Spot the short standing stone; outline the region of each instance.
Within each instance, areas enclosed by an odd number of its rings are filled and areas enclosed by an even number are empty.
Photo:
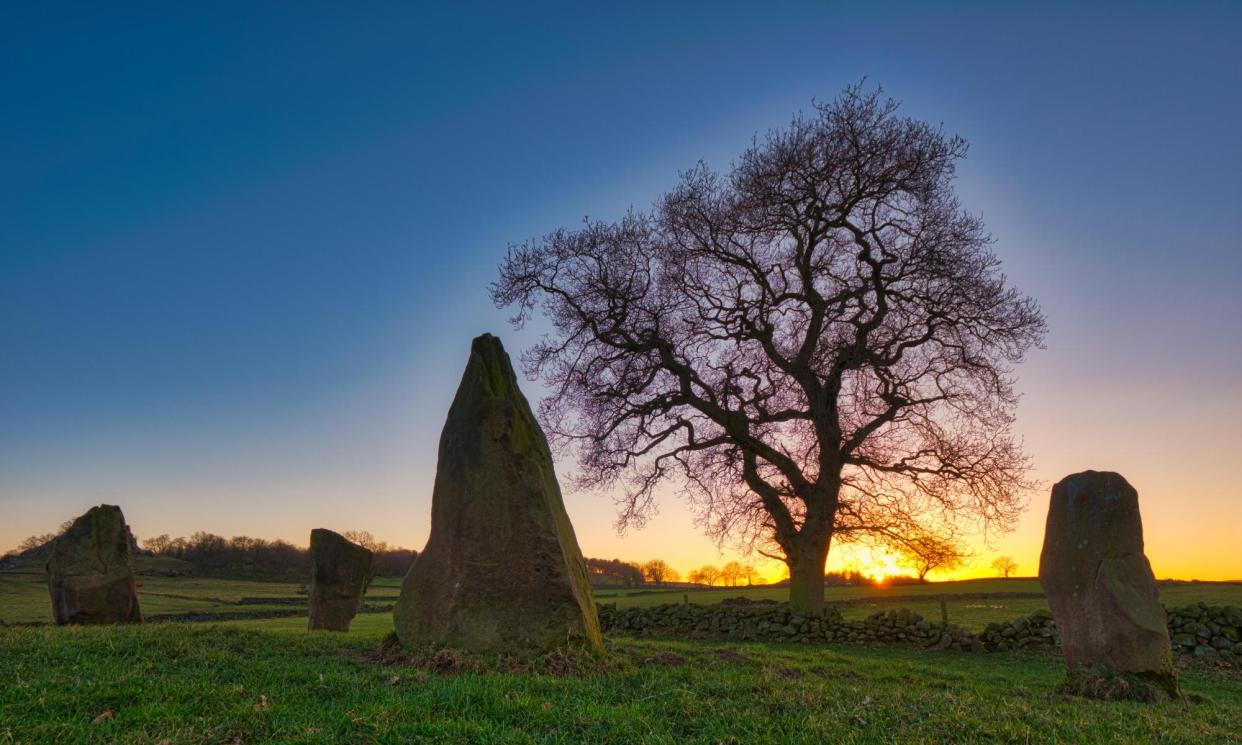
[[[1040,563],[1039,576],[1060,634],[1069,676],[1064,691],[1095,697],[1161,700],[1180,695],[1172,665],[1165,611],[1160,603],[1154,576],[1145,554],[1137,491],[1117,473],[1088,471],[1066,477],[1053,487]]]
[[[52,543],[46,567],[55,623],[60,624],[105,624],[142,623],[131,559],[131,536],[120,508],[112,505],[101,505],[92,508],[73,522],[71,526]]]
[[[373,552],[348,540],[339,534],[330,530],[320,528],[312,530],[310,541],[311,572],[309,630],[348,631],[352,620],[361,607],[366,589],[372,574],[374,557]]]
[[[405,578],[394,613],[395,631],[405,646],[448,646],[481,653],[532,654],[576,643],[596,650],[602,646],[595,604],[584,561],[562,499],[547,441],[518,385],[509,359],[497,337],[482,335],[473,341],[471,354],[441,434],[433,495],[430,538]]]

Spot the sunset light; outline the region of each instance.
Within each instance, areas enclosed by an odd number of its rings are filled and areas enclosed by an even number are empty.
[[[1242,3],[873,3],[820,1],[605,3],[6,3],[0,38],[0,743],[1084,743],[1225,743],[1242,732],[1242,52]]]

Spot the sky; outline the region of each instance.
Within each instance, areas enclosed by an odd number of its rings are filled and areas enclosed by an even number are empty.
[[[863,78],[903,102],[902,111],[970,140],[956,187],[964,207],[983,216],[1010,281],[1039,300],[1051,325],[1045,346],[1020,368],[1018,426],[1041,484],[1015,532],[973,542],[978,558],[957,576],[988,575],[995,555],[1012,555],[1022,575],[1036,572],[1050,484],[1080,469],[1118,470],[1139,490],[1149,556],[1158,577],[1242,580],[1242,493],[1236,476],[1242,445],[1242,10],[1237,3],[1016,4],[660,3],[468,4],[428,10],[411,3],[223,3],[11,6],[0,33],[0,552],[101,502],[120,504],[138,537],[204,531],[306,542],[311,528],[365,529],[392,543],[420,549],[427,538],[438,435],[475,334],[496,332],[514,355],[537,339],[538,327],[515,332],[486,294],[507,244],[648,205],[699,159],[722,170],[757,136]],[[646,529],[618,535],[608,494],[565,494],[584,554],[642,560],[659,556],[680,570],[736,558],[702,536],[674,489]],[[869,560],[834,549],[829,567]]]

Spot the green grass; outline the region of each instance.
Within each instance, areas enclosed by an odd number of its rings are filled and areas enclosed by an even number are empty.
[[[992,622],[1005,622],[1047,606],[1042,598],[1021,597],[1042,592],[1037,581],[1029,578],[983,579],[878,588],[861,586],[826,588],[827,600],[838,603],[845,619],[861,619],[875,611],[904,606],[932,620],[940,619],[939,597],[944,596],[950,622],[977,630]],[[288,612],[299,605],[288,605],[288,601],[305,601],[298,583],[189,577],[142,577],[140,603],[145,616],[154,617],[167,614],[214,613],[262,615],[274,612]],[[596,592],[597,601],[624,607],[688,602],[701,604],[716,603],[725,598],[742,596],[752,599],[787,600],[788,590],[782,587],[739,587],[691,590],[669,589],[605,589]],[[0,572],[0,620],[9,623],[51,622],[50,605],[45,577],[40,567]],[[1161,599],[1170,607],[1200,602],[1212,605],[1242,605],[1242,583],[1178,583],[1161,585]],[[395,602],[401,584],[400,578],[377,578],[368,589],[367,601],[377,606]],[[238,605],[243,598],[267,598],[284,603]],[[159,559],[140,558],[139,568],[155,568]]]
[[[1242,742],[1242,681],[1237,672],[1192,668],[1182,673],[1184,686],[1200,703],[1149,706],[1070,699],[1052,692],[1064,673],[1059,658],[1048,654],[962,654],[901,648],[612,640],[609,671],[576,678],[494,672],[445,676],[365,660],[392,628],[391,613],[363,613],[355,619],[350,634],[307,633],[305,616],[110,628],[0,627],[0,742],[198,743],[203,742],[723,742]],[[1045,605],[1032,579],[970,581],[890,588],[831,588],[828,593],[849,619],[890,607],[909,607],[933,619],[940,614],[936,596],[946,595],[951,621],[974,627],[1011,619]],[[279,600],[299,596],[295,583],[145,576],[140,599],[147,614],[228,609],[255,613],[292,607],[276,603],[237,604],[244,598]],[[0,618],[47,620],[48,594],[40,573],[0,572]],[[1242,604],[1242,586],[1204,583],[1161,586],[1165,604]],[[688,592],[691,602],[707,603],[738,596],[784,600],[784,588],[733,588]],[[598,598],[624,606],[683,601],[682,590],[639,594],[605,590]],[[401,582],[383,577],[370,586],[369,601],[392,602]],[[644,664],[647,657],[671,651],[685,660],[682,666]],[[742,654],[744,661],[716,657],[721,648]]]
[[[987,578],[883,587],[857,586],[826,588],[825,595],[828,602],[869,598],[879,601],[892,596],[928,596],[968,594],[1021,593],[1042,594],[1042,589],[1035,578]],[[752,599],[787,599],[788,587],[750,587],[740,586],[693,590],[636,588],[600,590],[595,593],[599,602],[615,602],[621,607],[649,605],[683,601],[683,597],[688,595],[690,603],[715,603],[724,598],[742,596]],[[1211,605],[1242,604],[1242,582],[1224,583],[1218,582],[1182,583],[1160,583],[1161,595],[1166,604],[1179,605],[1202,601]]]
[[[349,634],[307,633],[297,619],[101,628],[0,628],[0,742],[198,743],[203,742],[671,743],[1096,742],[1224,743],[1242,741],[1242,681],[1207,669],[1183,672],[1183,687],[1202,702],[1153,705],[1096,702],[1059,696],[1052,691],[1064,673],[1056,656],[1010,654],[969,655],[890,648],[797,646],[616,640],[611,646],[612,669],[579,678],[493,672],[442,676],[411,668],[367,662],[363,657],[390,630],[390,619],[387,614],[360,617]],[[686,661],[682,666],[644,663],[656,653],[674,653]],[[745,659],[718,658],[721,648],[741,654]]]
[[[139,597],[142,611],[147,618],[169,614],[212,613],[245,613],[259,615],[274,611],[289,611],[293,600],[305,607],[305,587],[295,582],[265,581],[194,577],[164,577],[139,575]],[[7,623],[51,622],[51,606],[44,570],[37,566],[26,566],[19,569],[0,571],[0,621]],[[367,591],[367,600],[379,604],[394,602],[398,594],[400,579],[378,578]],[[165,567],[167,560],[143,557],[135,562],[137,570]],[[269,599],[276,601],[268,604],[256,603],[255,599]]]
[[[1038,581],[1032,578],[999,579],[995,578],[896,586],[881,588],[862,586],[826,588],[826,600],[842,604],[838,607],[846,619],[861,619],[877,611],[898,607],[908,608],[932,620],[940,619],[939,597],[944,597],[950,622],[978,631],[991,622],[1005,622],[1048,606],[1043,597],[1021,597],[1043,593]],[[640,588],[598,591],[596,597],[598,602],[616,604],[619,608],[684,602],[708,604],[739,596],[754,600],[765,599],[788,600],[788,589],[781,587],[737,587],[706,590],[644,590]],[[1210,605],[1242,605],[1242,583],[1162,583],[1160,587],[1161,600],[1170,608],[1200,602]]]

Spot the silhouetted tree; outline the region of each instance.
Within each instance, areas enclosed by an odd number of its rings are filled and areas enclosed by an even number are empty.
[[[278,575],[292,578],[301,576],[309,571],[309,550],[281,540],[271,540],[242,536],[228,538],[200,531],[187,538],[170,538],[166,533],[143,541],[144,549],[156,555],[172,557],[192,563],[197,571],[220,576],[245,576]],[[374,576],[403,576],[418,554],[412,550],[391,547],[381,542],[373,542],[375,555]]]
[[[1012,573],[1016,572],[1018,565],[1013,559],[1007,556],[1002,556],[993,561],[992,566],[1002,577],[1009,578]]]
[[[1007,285],[980,219],[962,210],[952,188],[956,162],[966,154],[966,142],[929,124],[897,116],[897,104],[858,86],[754,144],[724,177],[699,164],[647,214],[632,211],[616,223],[594,221],[510,248],[491,291],[497,307],[516,306],[517,327],[541,307],[554,331],[522,357],[528,374],[541,376],[552,392],[540,405],[541,420],[556,446],[578,451],[578,488],[609,488],[622,481],[620,526],[640,524],[651,511],[658,484],[678,478],[714,537],[733,537],[787,562],[793,606],[818,612],[823,606],[824,564],[834,537],[850,540],[935,519],[974,519],[1008,530],[1019,513],[1029,463],[1010,432],[1016,400],[1011,370],[1042,337],[1046,326],[1036,303]]]
[[[168,534],[161,534],[151,538],[146,539],[142,542],[145,549],[157,555],[164,555],[169,553],[173,545],[173,541]]]
[[[643,564],[642,569],[643,575],[645,580],[654,584],[660,585],[669,582],[676,582],[680,575],[664,561],[660,559],[653,559]]]
[[[17,553],[23,553],[27,551],[39,548],[56,539],[60,533],[48,533],[40,535],[32,535],[22,541],[17,547]]]
[[[378,552],[386,550],[389,546],[385,542],[378,540],[373,534],[368,531],[362,530],[351,530],[341,533],[343,537],[356,544],[374,552]]]
[[[914,570],[919,581],[923,581],[930,572],[940,570],[949,571],[961,567],[970,555],[963,547],[950,538],[929,533],[916,533],[891,544],[903,565]]]
[[[721,568],[721,578],[722,584],[733,586],[740,584],[745,577],[746,572],[742,564],[736,561],[730,561]]]
[[[417,552],[407,549],[390,546],[387,542],[377,539],[371,532],[364,530],[351,530],[341,533],[346,539],[372,551],[374,556],[373,573],[377,576],[405,576],[417,556]]]
[[[721,571],[718,567],[709,564],[701,567],[697,570],[699,583],[711,586],[715,585],[721,578]]]
[[[753,585],[756,574],[756,570],[754,566],[750,564],[742,564],[742,577],[746,582],[747,585]]]

